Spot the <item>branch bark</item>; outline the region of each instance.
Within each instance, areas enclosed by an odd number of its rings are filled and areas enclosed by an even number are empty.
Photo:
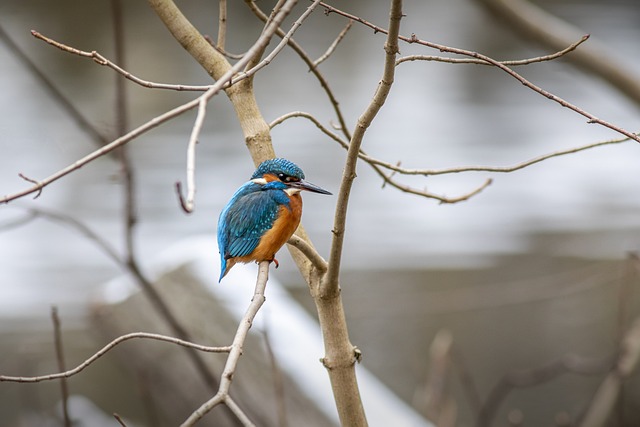
[[[516,31],[528,37],[545,46],[555,49],[560,49],[579,37],[584,33],[578,28],[547,12],[535,5],[525,0],[478,0],[478,3],[482,4],[493,13],[502,18],[504,23]],[[640,84],[638,76],[628,71],[626,66],[610,54],[611,50],[592,38],[589,42],[571,54],[568,59],[581,68],[591,72],[603,79],[614,87],[622,94],[633,100],[636,104],[640,104]]]

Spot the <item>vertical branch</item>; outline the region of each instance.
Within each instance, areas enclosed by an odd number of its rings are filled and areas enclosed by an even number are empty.
[[[216,45],[217,48],[223,51],[225,50],[226,39],[227,25],[227,0],[219,0],[219,18],[218,33]]]
[[[51,314],[54,330],[54,339],[57,362],[59,372],[66,372],[64,352],[61,334],[60,321],[58,314],[57,307],[53,306],[51,309]],[[69,415],[68,406],[68,395],[69,397],[67,379],[63,377],[64,378],[60,378],[60,383],[62,399],[62,407],[65,427],[71,427],[72,423]]]
[[[333,232],[334,233],[327,273],[317,279],[317,283],[311,285],[325,344],[325,355],[322,360],[323,365],[327,368],[340,420],[342,425],[358,427],[368,425],[361,399],[355,372],[355,364],[361,356],[360,351],[350,343],[344,309],[340,294],[339,277],[348,202],[351,189],[355,175],[358,156],[365,132],[384,103],[394,79],[395,63],[398,47],[398,38],[400,23],[402,16],[402,0],[392,0],[390,10],[390,28],[384,48],[386,53],[383,76],[371,102],[358,121],[356,128],[351,139],[336,207]]]
[[[398,38],[402,13],[402,0],[392,0],[389,21],[389,30],[384,47],[385,53],[385,59],[383,75],[371,102],[365,111],[358,120],[357,125],[350,142],[336,209],[333,232],[334,233],[330,256],[328,273],[322,285],[321,294],[327,296],[338,293],[338,279],[343,246],[348,203],[351,190],[356,174],[356,166],[361,145],[366,131],[386,100],[394,80],[396,55],[399,51],[398,44]]]
[[[121,167],[121,177],[124,187],[124,222],[125,228],[124,233],[127,264],[134,262],[134,228],[136,224],[135,187],[134,174],[126,146],[122,146],[116,151]],[[126,69],[126,63],[124,41],[124,29],[122,15],[122,5],[121,0],[112,0],[111,4],[113,20],[113,30],[115,53],[115,61],[122,67]],[[118,135],[124,135],[128,127],[128,116],[127,88],[125,80],[116,75],[115,83],[116,87],[115,108],[116,131]]]

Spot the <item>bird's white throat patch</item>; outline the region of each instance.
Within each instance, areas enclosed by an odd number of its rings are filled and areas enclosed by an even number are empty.
[[[289,196],[292,196],[301,192],[303,190],[300,188],[291,187],[284,190]]]
[[[254,178],[256,179],[252,179],[251,182],[261,185],[263,185],[267,184],[267,183],[266,179],[262,178]]]

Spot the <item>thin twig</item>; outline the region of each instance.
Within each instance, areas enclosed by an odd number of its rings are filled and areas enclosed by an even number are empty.
[[[18,176],[24,180],[31,183],[36,185],[36,186],[40,187],[37,192],[33,199],[35,199],[39,198],[42,193],[42,187],[41,182],[38,181],[28,177],[22,173],[18,173]]]
[[[64,351],[61,333],[60,320],[58,314],[57,307],[52,305],[51,312],[51,316],[54,329],[54,340],[58,370],[62,372],[66,371],[65,362]],[[69,395],[68,386],[66,378],[60,378],[60,383],[62,399],[62,406],[64,422],[65,427],[71,427],[72,425],[71,419],[69,415],[68,404],[68,399]]]
[[[101,157],[167,121],[174,118],[187,111],[196,107],[199,103],[199,99],[195,99],[162,114],[152,119],[135,129],[124,135],[66,167],[56,172],[48,177],[38,181],[34,180],[36,184],[21,191],[6,195],[0,199],[0,203],[7,203],[11,201],[42,190],[46,186],[71,173],[96,159]]]
[[[115,413],[113,413],[113,416],[120,425],[122,427],[127,427],[125,423],[122,418],[121,418],[119,414]]]
[[[491,180],[485,180],[485,182],[472,191],[457,197],[448,197],[402,184],[392,178],[395,172],[406,174],[413,174],[404,172],[409,170],[399,167],[399,164],[394,165],[374,158],[369,156],[361,149],[359,152],[358,157],[370,165],[383,181],[383,186],[387,184],[401,191],[420,196],[437,200],[441,202],[450,204],[465,201],[478,194],[486,187],[491,184]],[[293,117],[300,117],[308,119],[316,125],[320,130],[339,144],[347,151],[349,147],[349,143],[345,141],[338,135],[332,132],[320,123],[317,118],[306,112],[297,111],[291,112],[279,117],[270,123],[270,127],[274,127]],[[382,167],[393,170],[391,174],[386,174],[382,169]]]
[[[206,105],[219,89],[213,91],[220,81],[230,80],[232,85],[241,78],[249,78],[270,63],[286,45],[290,38],[321,1],[315,0],[313,4],[306,9],[292,25],[290,31],[285,35],[277,46],[261,61],[250,69],[245,71],[240,71],[251,63],[268,44],[272,36],[277,30],[284,19],[290,12],[296,2],[292,0],[284,3],[272,20],[266,26],[265,30],[243,58],[233,65],[215,85],[199,98],[198,112],[189,141],[189,155],[187,180],[187,197],[183,207],[189,213],[193,211],[193,198],[195,194],[195,180],[194,176],[195,162],[195,144],[201,131],[206,114]]]
[[[70,370],[58,373],[31,377],[0,375],[0,382],[8,382],[33,383],[71,377],[79,373],[103,356],[116,346],[126,341],[134,339],[149,339],[167,342],[204,352],[215,353],[227,353],[231,351],[231,346],[216,347],[206,346],[197,344],[177,338],[167,336],[153,333],[136,332],[123,335],[113,340],[78,366]]]
[[[515,60],[497,61],[500,63],[507,66],[519,66],[528,65],[534,63],[549,61],[559,58],[575,50],[580,45],[589,39],[590,35],[583,35],[580,40],[570,45],[562,50],[552,54],[519,60]],[[478,59],[464,58],[451,58],[439,56],[427,55],[410,55],[397,59],[396,65],[406,62],[420,60],[459,64],[471,64],[486,65],[493,66],[490,62]]]
[[[555,50],[560,49],[579,37],[584,31],[553,14],[548,12],[533,2],[524,0],[477,0],[476,3],[482,4],[502,18],[501,23],[505,24],[529,39]],[[619,93],[633,100],[636,104],[640,104],[640,83],[638,77],[637,69],[629,62],[625,64],[623,55],[618,55],[616,47],[606,45],[594,37],[590,42],[566,58],[579,67],[588,71],[599,77],[607,83],[617,89]]]
[[[139,85],[147,88],[172,90],[179,91],[207,91],[211,86],[180,85],[159,83],[148,81],[141,79],[132,74],[108,59],[96,51],[89,52],[74,48],[54,40],[43,35],[37,31],[33,30],[30,33],[35,37],[59,49],[76,55],[93,59],[97,64],[111,68],[128,79]]]
[[[327,262],[319,254],[316,249],[303,239],[298,236],[294,235],[290,237],[287,243],[293,246],[300,251],[310,260],[313,265],[318,271],[322,273],[327,270]]]
[[[244,53],[240,54],[235,54],[225,51],[227,50],[221,49],[219,48],[216,43],[209,35],[203,33],[203,37],[215,50],[226,58],[236,60],[241,59],[244,55]]]
[[[421,175],[428,176],[449,174],[474,171],[477,172],[486,172],[507,173],[516,171],[541,162],[548,159],[575,153],[602,146],[622,143],[631,140],[627,136],[626,138],[606,140],[581,146],[549,153],[535,157],[526,161],[509,166],[464,166],[452,168],[436,169],[410,169],[400,167],[396,164],[382,161],[366,155],[362,153],[361,158],[371,164],[377,165],[404,175]]]
[[[265,300],[265,291],[269,273],[269,261],[262,261],[259,264],[258,274],[254,294],[245,314],[239,323],[221,378],[219,390],[210,400],[201,405],[198,409],[194,411],[182,425],[182,427],[192,426],[210,411],[214,407],[219,404],[224,402],[234,413],[241,421],[245,421],[240,416],[244,414],[240,409],[229,397],[229,392],[234,374],[239,360],[243,350],[245,341],[251,326],[260,308],[263,304]],[[249,424],[244,423],[244,425],[253,425]]]
[[[333,52],[334,52],[338,45],[343,39],[352,26],[354,22],[350,19],[345,27],[338,35],[325,52],[325,53],[313,62],[313,66],[316,67],[323,62],[328,59]]]
[[[291,37],[288,42],[289,45],[298,55],[309,68],[310,72],[315,76],[331,103],[339,123],[339,127],[346,139],[351,139],[351,134],[345,120],[344,115],[341,110],[339,103],[328,82],[318,68],[314,66],[313,61],[300,45]],[[264,22],[268,19],[267,15],[261,10],[254,1],[251,1],[246,3],[256,15],[260,19]],[[280,37],[284,36],[285,32],[279,28],[276,34]]]
[[[187,179],[187,196],[185,201],[180,192],[179,194],[181,206],[186,213],[192,213],[194,208],[196,188],[195,179],[195,163],[196,157],[195,152],[198,141],[198,136],[201,132],[206,114],[207,102],[203,99],[201,99],[198,109],[198,114],[195,122],[188,142],[187,151],[186,173]],[[181,187],[178,182],[177,189],[179,192]]]
[[[224,398],[224,403],[238,419],[243,426],[244,427],[257,427],[249,418],[239,406],[230,396],[231,395],[226,394]]]
[[[475,52],[463,49],[455,48],[435,43],[420,39],[414,34],[408,37],[399,35],[398,39],[411,44],[418,44],[445,52],[456,54],[473,58],[487,62],[503,71],[515,79],[528,88],[566,108],[567,108],[588,119],[586,123],[593,124],[598,124],[630,138],[640,143],[640,136],[621,127],[599,118],[585,110],[542,88],[534,84],[507,66],[485,55]],[[388,34],[388,30],[375,25],[357,16],[348,13],[322,2],[321,4],[327,11],[327,13],[336,13],[360,23],[371,28],[376,32]]]
[[[217,43],[214,45],[220,50],[224,51],[226,43],[227,23],[227,0],[219,0],[219,9],[218,28],[218,32]]]

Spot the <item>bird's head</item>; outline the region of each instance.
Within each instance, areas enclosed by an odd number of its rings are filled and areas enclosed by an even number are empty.
[[[284,158],[276,158],[262,162],[251,177],[251,181],[260,185],[266,185],[275,189],[282,189],[290,195],[295,194],[303,190],[305,190],[317,193],[330,195],[331,193],[305,180],[304,172],[294,163]]]

